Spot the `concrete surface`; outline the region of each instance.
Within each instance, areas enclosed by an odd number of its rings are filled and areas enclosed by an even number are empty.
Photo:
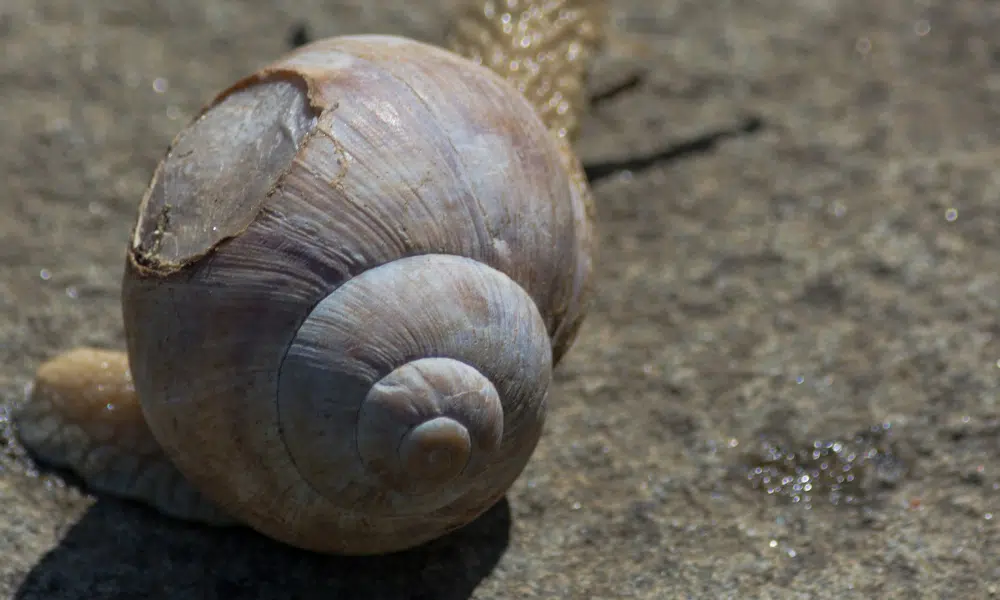
[[[39,476],[5,425],[0,440],[0,598],[39,600],[126,598],[648,598],[986,598],[1000,594],[1000,423],[998,419],[1000,264],[1000,4],[973,0],[761,0],[623,0],[615,3],[616,42],[594,71],[593,93],[601,98],[586,120],[579,148],[594,178],[602,239],[599,297],[575,348],[559,371],[546,433],[529,467],[502,503],[472,526],[427,547],[397,556],[346,560],[299,553],[242,530],[208,530],[174,522],[126,502],[95,497],[54,475]],[[78,344],[123,347],[118,291],[125,239],[146,182],[170,139],[205,100],[230,81],[287,50],[301,23],[311,37],[360,32],[396,33],[439,43],[448,6],[442,3],[179,0],[169,3],[50,0],[8,0],[0,6],[0,209],[0,414],[19,401],[39,361]]]

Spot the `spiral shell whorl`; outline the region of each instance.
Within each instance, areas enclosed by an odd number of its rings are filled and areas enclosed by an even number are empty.
[[[492,383],[473,367],[456,360],[445,358],[426,358],[407,363],[374,384],[362,405],[358,421],[358,452],[369,473],[379,476],[387,488],[408,492],[431,490],[452,480],[466,468],[473,452],[491,453],[499,446],[503,433],[503,409],[498,393]]]
[[[281,366],[278,399],[282,436],[296,467],[316,492],[349,511],[361,506],[370,514],[415,515],[436,511],[457,502],[478,507],[493,490],[484,487],[489,472],[523,468],[524,448],[533,448],[540,434],[551,369],[551,350],[544,323],[531,297],[509,277],[475,260],[451,255],[423,255],[397,260],[369,270],[345,283],[320,302],[301,326]]]

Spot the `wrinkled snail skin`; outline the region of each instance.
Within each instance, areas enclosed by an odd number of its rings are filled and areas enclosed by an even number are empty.
[[[89,348],[74,348],[47,361],[39,368],[32,386],[30,401],[18,407],[15,419],[21,441],[39,459],[50,465],[73,470],[93,489],[146,503],[168,516],[215,525],[231,525],[237,523],[191,485],[165,455],[148,428],[136,396],[126,352]]]
[[[570,148],[583,98],[574,96],[599,37],[586,2],[509,2],[521,39],[505,30],[499,3],[485,2],[459,19],[448,50],[404,38],[372,35],[337,37],[306,45],[225,89],[177,136],[152,178],[130,240],[121,293],[127,353],[83,348],[56,357],[39,369],[30,399],[15,416],[21,439],[41,459],[72,468],[97,490],[141,500],[177,518],[214,524],[242,524],[292,546],[328,553],[373,554],[412,548],[464,525],[496,503],[523,471],[542,433],[552,370],[570,348],[586,312],[592,289],[593,206],[582,168]],[[500,56],[534,65],[530,76],[482,59]]]
[[[455,53],[488,67],[514,85],[535,107],[536,112],[556,136],[572,141],[577,134],[580,118],[586,104],[585,82],[587,71],[594,56],[605,40],[606,24],[609,14],[609,0],[481,0],[462,4],[454,24],[447,36],[446,45]]]

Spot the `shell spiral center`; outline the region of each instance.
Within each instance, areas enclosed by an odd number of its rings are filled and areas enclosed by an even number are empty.
[[[445,358],[425,358],[408,363],[390,373],[372,387],[361,408],[358,426],[358,451],[368,470],[382,479],[387,487],[416,493],[422,490],[431,491],[459,476],[469,463],[474,451],[491,453],[499,446],[503,432],[503,411],[498,392],[489,380],[474,368],[457,360]]]
[[[351,513],[414,517],[444,511],[480,510],[495,500],[496,481],[511,482],[523,468],[541,434],[551,376],[552,350],[547,328],[532,297],[506,274],[467,257],[432,254],[404,258],[375,267],[347,280],[319,302],[301,324],[280,368],[276,397],[281,439],[295,467],[317,495]]]

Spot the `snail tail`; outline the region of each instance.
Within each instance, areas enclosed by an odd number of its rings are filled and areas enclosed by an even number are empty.
[[[587,73],[593,59],[604,43],[610,14],[607,0],[466,0],[458,10],[446,40],[449,49],[477,63],[485,65],[515,85],[532,104],[547,127],[558,137],[572,142],[576,135],[580,119],[588,104],[585,88]]]

